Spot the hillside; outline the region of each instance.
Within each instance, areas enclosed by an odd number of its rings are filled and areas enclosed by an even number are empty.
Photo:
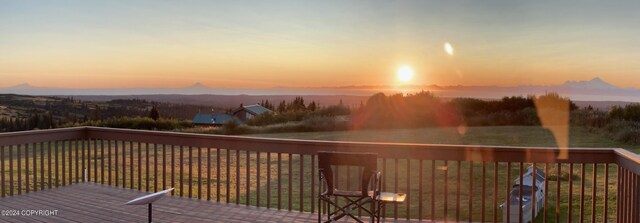
[[[194,95],[172,94],[150,94],[148,95],[81,95],[73,96],[73,98],[90,101],[109,101],[119,99],[139,99],[151,101],[171,103],[176,103],[207,106],[223,108],[229,108],[236,107],[240,104],[254,104],[267,99],[273,103],[278,103],[282,101],[290,101],[301,95],[216,95],[212,94]],[[346,106],[355,107],[366,101],[370,95],[365,96],[353,95],[303,95],[306,102],[314,101],[322,105],[335,105],[341,102]]]
[[[136,99],[120,99],[105,101],[93,101],[81,100],[71,97],[35,96],[8,94],[0,94],[0,131],[7,128],[7,125],[17,122],[27,122],[30,127],[26,127],[27,129],[38,128],[47,128],[70,122],[80,122],[90,120],[99,120],[116,117],[146,117],[153,106],[157,108],[160,113],[161,117],[173,119],[186,120],[190,120],[194,115],[200,111],[212,111],[221,112],[225,109],[207,106],[160,102]]]

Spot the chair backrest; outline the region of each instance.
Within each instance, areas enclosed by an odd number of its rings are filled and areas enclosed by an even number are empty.
[[[318,152],[318,156],[319,168],[327,184],[327,191],[328,195],[333,195],[333,192],[336,187],[336,183],[334,179],[334,174],[332,166],[354,166],[362,168],[361,181],[361,191],[363,196],[367,196],[368,191],[369,181],[374,173],[375,175],[377,168],[377,154],[373,153],[364,153],[342,152]]]

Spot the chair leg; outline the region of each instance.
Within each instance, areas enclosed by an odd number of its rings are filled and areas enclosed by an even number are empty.
[[[317,218],[318,216],[318,222],[321,222],[322,210],[321,202],[320,197],[319,195],[317,199],[318,207],[318,211],[317,216],[318,214]]]
[[[375,222],[376,213],[375,204],[375,200],[372,199],[370,202],[370,222],[373,223]]]
[[[380,222],[380,210],[381,202],[367,197],[363,197],[358,199],[352,199],[348,197],[342,197],[346,203],[343,207],[334,201],[337,197],[328,196],[324,196],[320,193],[318,196],[318,204],[319,208],[318,213],[318,222],[333,222],[338,220],[344,217],[349,217],[358,222],[363,222],[360,218],[351,213],[358,209],[358,211],[362,210],[368,212],[369,218],[370,218],[369,222],[372,223],[376,222]],[[326,221],[322,221],[322,215],[324,214],[328,215]],[[369,207],[366,207],[368,203]]]
[[[327,221],[331,219],[331,204],[330,206],[329,202],[325,202],[325,205],[327,213]],[[332,198],[327,198],[330,199]]]
[[[380,223],[382,218],[382,208],[381,203],[379,200],[376,209],[377,207],[377,222]]]

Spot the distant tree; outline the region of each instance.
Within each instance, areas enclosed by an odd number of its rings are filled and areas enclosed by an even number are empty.
[[[57,126],[55,122],[56,120],[54,118],[52,113],[48,111],[46,119],[47,121],[47,125],[46,127],[50,129],[55,128],[57,128]]]
[[[388,96],[382,93],[378,93],[370,97],[364,106],[354,111],[350,118],[351,127],[355,129],[366,128],[410,128],[432,126],[456,126],[460,124],[460,120],[456,110],[447,104],[442,102],[430,92],[421,92],[406,95],[400,94],[395,94]],[[331,109],[331,113],[336,114],[343,112],[349,114],[350,110],[345,106],[340,104]]]
[[[270,103],[268,99],[267,100],[261,101],[260,105],[270,110],[274,110],[274,105]]]
[[[608,116],[612,119],[622,120],[629,121],[640,122],[640,104],[636,103],[632,103],[632,104],[625,105],[624,107],[618,106],[613,106]]]
[[[102,112],[100,108],[101,107],[97,105],[96,104],[92,110],[93,116],[93,120],[101,120],[102,118]]]
[[[238,134],[242,132],[242,130],[239,123],[235,119],[231,119],[223,124],[224,133],[229,135]]]
[[[268,101],[270,100],[265,100],[265,107],[270,110],[274,110],[274,105],[270,102]]]
[[[317,105],[315,101],[313,101],[308,105],[307,109],[310,111],[315,111],[317,109]]]
[[[30,130],[36,128],[40,128],[41,126],[41,120],[39,115],[34,113],[35,114],[32,114],[30,118],[27,126],[25,130]]]
[[[303,97],[296,97],[293,101],[288,104],[286,110],[289,111],[301,111],[306,110],[306,108]]]
[[[160,115],[156,107],[154,106],[153,106],[149,113],[148,117],[154,120],[158,120],[160,117]]]
[[[9,124],[8,131],[16,131],[16,121],[12,118],[9,119]]]
[[[277,109],[278,112],[280,113],[285,112],[287,108],[286,106],[286,102],[283,100],[279,105]]]

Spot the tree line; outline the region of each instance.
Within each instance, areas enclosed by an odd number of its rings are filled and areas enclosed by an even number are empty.
[[[535,104],[536,100],[548,100],[568,103],[567,113],[578,108],[573,102],[554,93],[550,93],[539,96],[522,96],[504,97],[498,100],[485,100],[470,98],[457,98],[449,100],[442,99],[427,91],[410,94],[399,94],[387,95],[380,93],[371,96],[364,105],[354,111],[351,117],[351,128],[356,129],[363,129],[412,128],[438,126],[457,126],[461,125],[474,126],[517,125],[541,125],[538,116],[538,111]]]
[[[262,106],[273,111],[280,113],[288,112],[293,111],[315,111],[320,106],[316,101],[312,101],[306,105],[303,97],[299,96],[288,102],[283,99],[277,106],[277,107],[268,100],[264,100],[259,103]]]
[[[76,100],[71,97],[50,97],[11,95],[0,95],[0,99],[2,99],[2,106],[8,107],[10,112],[4,114],[0,114],[0,132],[20,131],[38,129],[46,129],[55,128],[63,126],[76,126],[84,124],[94,124],[101,121],[114,120],[118,119],[120,123],[127,118],[142,117],[149,117],[154,120],[163,119],[174,119],[181,122],[185,120],[191,120],[194,114],[202,111],[207,112],[220,109],[202,105],[188,105],[168,103],[162,103],[137,99],[120,99],[103,102],[84,101]],[[138,125],[132,122],[131,126],[150,126],[148,125]],[[184,126],[184,124],[176,125],[177,126]]]
[[[305,120],[322,118],[323,117],[328,118],[340,116],[348,116],[352,111],[341,102],[336,105],[322,106],[313,101],[306,103],[303,97],[297,97],[288,102],[284,100],[280,102],[276,108],[267,100],[261,102],[260,105],[275,112],[272,113],[265,113],[257,116],[246,122],[245,124],[252,126],[263,126],[282,123],[293,122],[300,122]]]
[[[640,103],[633,103],[623,106],[614,106],[608,111],[604,111],[590,107],[582,108],[573,112],[572,115],[572,123],[576,125],[584,126],[590,131],[604,134],[617,141],[634,145],[640,145]]]
[[[47,129],[56,128],[61,125],[60,121],[54,119],[50,112],[43,114],[32,114],[25,118],[8,117],[4,117],[0,118],[0,132],[24,131],[28,130],[41,129]]]

